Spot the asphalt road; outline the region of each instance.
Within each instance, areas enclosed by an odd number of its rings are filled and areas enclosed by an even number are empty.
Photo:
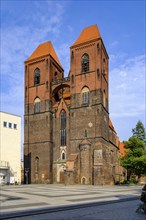
[[[131,201],[126,201],[115,203],[107,204],[103,205],[97,204],[97,206],[82,208],[70,210],[61,211],[57,211],[52,213],[43,214],[26,216],[24,217],[15,218],[15,220],[83,220],[132,220],[146,220],[146,214],[142,213],[136,213],[136,209],[139,203],[139,200],[135,200]]]

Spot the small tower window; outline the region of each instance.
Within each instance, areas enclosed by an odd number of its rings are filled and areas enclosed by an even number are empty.
[[[35,68],[34,75],[34,85],[36,85],[40,84],[40,69],[38,67],[36,70]]]
[[[37,156],[35,159],[35,172],[38,173],[39,171],[39,158]]]
[[[38,98],[36,98],[34,102],[34,113],[39,113],[40,111],[40,99]]]
[[[81,95],[82,93],[82,105],[88,105],[89,103],[89,89],[86,87],[85,86],[82,90]]]
[[[100,76],[100,72],[98,67],[97,72],[97,77],[99,80]]]
[[[27,97],[27,85],[25,88],[25,97]]]
[[[71,82],[73,85],[74,81],[74,75],[72,73],[71,78]]]
[[[88,54],[84,54],[82,57],[81,65],[82,69],[81,72],[84,73],[89,71],[89,55]]]
[[[97,51],[99,54],[100,48],[99,43],[97,43]]]
[[[72,51],[71,56],[72,60],[74,57],[74,52]]]
[[[105,77],[106,73],[106,62],[104,57],[103,62],[103,74]]]
[[[87,130],[85,128],[85,139],[87,136]]]
[[[62,152],[61,157],[62,160],[65,160],[66,158],[65,152]]]
[[[27,66],[25,66],[25,75],[27,72]]]

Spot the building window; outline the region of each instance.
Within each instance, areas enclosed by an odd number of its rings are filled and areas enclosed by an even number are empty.
[[[61,127],[60,134],[61,142],[61,146],[65,146],[66,144],[66,114],[65,110],[62,110],[61,113]]]
[[[82,90],[81,95],[82,93],[82,105],[89,105],[89,89],[86,87],[85,86]]]
[[[37,156],[35,159],[35,172],[38,173],[39,171],[39,158]]]
[[[27,85],[25,88],[25,97],[27,97]]]
[[[14,124],[14,129],[17,129],[17,124]]]
[[[74,75],[72,73],[71,78],[71,82],[73,85],[74,81]]]
[[[62,152],[61,157],[62,160],[65,160],[66,158],[65,152]]]
[[[71,57],[72,61],[74,58],[74,52],[72,50]]]
[[[4,127],[7,127],[7,122],[4,121],[3,124]]]
[[[27,66],[25,66],[25,75],[27,72]]]
[[[34,113],[39,113],[40,111],[40,99],[38,98],[36,98],[34,102]]]
[[[98,67],[97,72],[97,78],[100,79],[100,72]]]
[[[36,85],[40,84],[40,69],[38,67],[36,70],[35,68],[34,75],[34,85]]]
[[[12,128],[12,123],[9,123],[9,128]]]
[[[85,139],[87,136],[87,130],[85,128]]]
[[[82,57],[81,65],[82,67],[82,71],[80,72],[84,73],[89,71],[89,55],[88,54],[84,54]]]

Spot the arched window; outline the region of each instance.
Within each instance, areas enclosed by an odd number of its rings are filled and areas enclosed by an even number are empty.
[[[34,102],[34,111],[35,113],[39,113],[40,111],[40,99],[38,98],[36,98]]]
[[[74,81],[74,75],[72,73],[71,78],[71,82],[73,85]]]
[[[89,71],[89,55],[88,54],[84,54],[82,57],[81,65],[82,67],[82,71],[80,72],[84,73]]]
[[[25,88],[25,97],[27,97],[27,85]]]
[[[65,152],[62,152],[61,157],[62,160],[65,160],[66,158]]]
[[[38,68],[36,68],[34,72],[34,85],[36,85],[40,84],[40,69]]]
[[[39,158],[37,156],[35,159],[35,172],[38,173],[39,171]]]
[[[85,86],[82,90],[81,95],[82,93],[82,105],[88,105],[89,103],[89,89],[86,87]]]
[[[65,110],[62,110],[61,113],[61,127],[60,132],[61,146],[65,146],[66,144],[66,114]]]

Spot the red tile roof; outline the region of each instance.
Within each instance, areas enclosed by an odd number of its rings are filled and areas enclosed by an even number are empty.
[[[83,139],[85,140],[81,141],[80,145],[91,145],[91,144],[87,139]]]
[[[62,66],[58,58],[51,42],[52,41],[50,41],[40,44],[32,54],[26,61],[28,61],[44,56],[51,55],[56,62],[62,67]]]
[[[120,152],[122,155],[123,156],[127,155],[126,154],[124,148],[124,142],[120,142],[119,145]]]
[[[74,153],[70,154],[70,155],[67,161],[75,161],[78,155],[78,153],[76,153],[72,154]]]
[[[83,30],[75,42],[72,46],[75,46],[82,43],[90,41],[96,39],[101,38],[100,33],[96,24],[95,25],[89,26],[83,29]]]

